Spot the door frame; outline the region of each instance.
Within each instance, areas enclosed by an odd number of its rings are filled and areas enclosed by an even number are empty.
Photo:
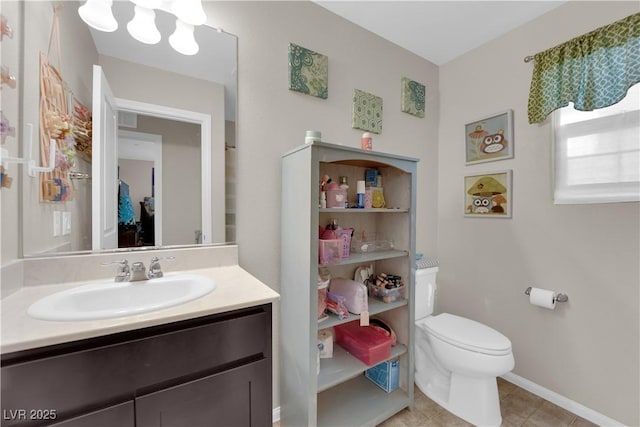
[[[163,205],[163,191],[162,172],[163,168],[162,145],[162,135],[118,129],[118,140],[117,159],[141,160],[152,161],[154,164],[154,240],[156,246],[162,245]],[[123,144],[128,142],[139,142],[149,146],[149,150],[145,150],[134,155],[121,155]]]
[[[117,111],[122,111],[141,114],[165,119],[186,122],[200,125],[201,143],[201,190],[202,210],[201,214],[202,228],[202,244],[213,243],[212,229],[213,219],[211,207],[212,195],[211,197],[212,163],[211,159],[212,153],[211,126],[212,120],[210,115],[196,112],[159,105],[119,98],[115,97],[114,102]]]

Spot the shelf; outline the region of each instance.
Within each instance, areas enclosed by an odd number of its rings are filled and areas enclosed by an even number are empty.
[[[281,401],[288,403],[280,408],[285,425],[342,427],[378,425],[404,408],[413,406],[414,374],[412,367],[414,322],[411,318],[414,290],[414,280],[411,272],[414,265],[417,168],[417,159],[324,143],[312,143],[300,147],[283,155],[282,180],[283,188],[281,200],[282,224],[288,224],[282,231],[281,246],[281,335],[289,337],[281,342],[280,357],[284,368],[281,373]],[[400,358],[399,380],[403,388],[387,393],[365,377],[364,373],[369,367],[337,344],[333,345],[333,358],[320,360],[320,373],[316,376],[316,355],[308,351],[317,347],[317,332],[360,319],[361,315],[350,314],[344,321],[332,314],[320,322],[312,320],[317,316],[316,279],[319,266],[328,267],[333,276],[353,277],[355,267],[371,265],[381,270],[394,272],[405,279],[405,299],[386,304],[374,297],[368,299],[369,316],[383,316],[391,323],[402,343],[391,348],[390,358]],[[319,208],[317,201],[319,197],[316,178],[324,174],[337,177],[346,176],[349,181],[360,180],[370,168],[378,168],[384,177],[386,208]],[[349,257],[337,260],[337,264],[319,265],[318,226],[335,217],[340,224],[350,224],[354,230],[366,231],[370,239],[394,237],[393,249],[365,253],[352,251]],[[376,245],[367,249],[384,249],[392,246]],[[303,319],[312,319],[311,324]]]
[[[352,252],[348,258],[343,258],[340,262],[331,264],[319,264],[327,267],[342,265],[356,264],[360,263],[371,262],[378,260],[397,258],[408,256],[409,252],[400,250],[390,250],[388,251],[383,251],[363,253],[358,253]]]
[[[318,393],[324,391],[361,374],[367,369],[371,367],[354,357],[338,344],[334,343],[333,350],[333,358],[320,359],[321,369],[318,378]],[[407,352],[406,346],[399,344],[391,348],[391,356],[388,360],[398,357]]]
[[[399,300],[391,303],[385,303],[375,298],[368,298],[368,305],[370,316],[394,309],[409,304],[406,299]],[[329,314],[329,318],[318,323],[318,330],[324,329],[359,319],[361,315],[350,314],[348,318],[343,320],[339,319],[335,314]]]
[[[337,386],[318,395],[317,401],[318,407],[317,426],[335,427],[340,426],[368,426],[377,425],[404,408],[410,406],[411,402],[407,393],[399,388],[391,393],[386,393],[363,375],[361,375]]]
[[[405,208],[319,208],[319,213],[347,213],[351,214],[364,213],[406,213],[410,211]]]

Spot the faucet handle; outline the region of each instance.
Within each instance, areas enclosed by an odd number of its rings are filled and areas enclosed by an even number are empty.
[[[119,265],[116,273],[115,280],[117,282],[122,282],[128,280],[131,274],[130,267],[126,258],[121,260],[114,261],[108,262],[102,262],[101,265],[106,266],[117,264]]]
[[[148,272],[147,277],[150,279],[163,277],[163,274],[160,263],[160,260],[169,260],[167,261],[175,260],[175,256],[160,257],[154,256],[151,261]]]

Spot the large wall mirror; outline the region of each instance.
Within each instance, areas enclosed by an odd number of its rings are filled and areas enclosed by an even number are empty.
[[[22,125],[25,139],[33,128],[33,151],[38,152],[41,115],[40,97],[42,65],[40,55],[58,70],[67,90],[67,99],[70,112],[80,105],[92,111],[94,140],[90,153],[77,153],[67,176],[74,196],[66,201],[42,201],[42,179],[23,173],[19,214],[22,220],[22,253],[25,257],[111,250],[135,250],[139,248],[233,242],[235,238],[235,142],[237,71],[237,37],[205,25],[195,28],[194,36],[200,51],[192,56],[181,55],[169,46],[168,39],[175,28],[175,16],[156,10],[156,24],[162,38],[157,45],[144,44],[132,38],[126,28],[134,13],[134,4],[129,1],[114,1],[112,11],[120,27],[113,33],[101,32],[90,28],[79,18],[78,7],[85,2],[69,1],[23,2],[23,64]],[[108,99],[116,114],[115,129],[101,121],[105,114],[97,106]],[[100,133],[100,144],[94,139]]]

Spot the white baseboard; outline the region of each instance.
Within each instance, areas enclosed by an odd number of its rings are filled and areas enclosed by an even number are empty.
[[[511,372],[502,376],[502,378],[550,402],[600,426],[623,426],[624,424],[617,421],[582,405],[559,394],[530,381]]]
[[[280,419],[280,407],[277,407],[273,409],[273,413],[272,418],[273,423],[278,422]]]

